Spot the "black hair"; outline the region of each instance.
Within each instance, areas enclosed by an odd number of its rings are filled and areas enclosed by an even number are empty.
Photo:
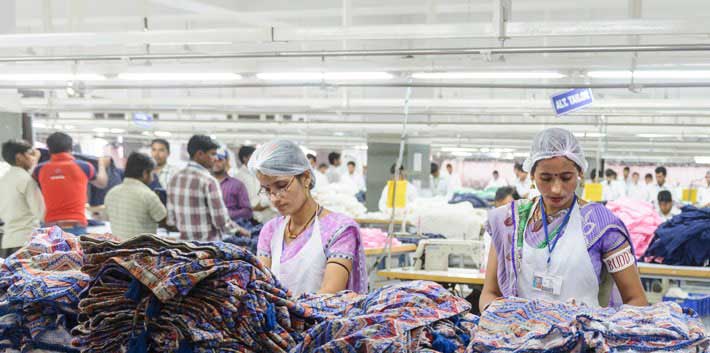
[[[55,132],[50,135],[47,139],[47,146],[49,150],[50,154],[64,153],[72,151],[73,142],[72,138],[68,134],[61,132]]]
[[[238,153],[238,157],[240,161],[242,164],[246,164],[246,162],[251,156],[254,152],[256,147],[245,145],[239,149]]]
[[[307,154],[307,159],[313,161],[313,162],[317,162],[317,157],[315,155],[311,154]]]
[[[393,175],[395,174],[396,162],[394,165],[393,163],[390,169],[390,173]],[[405,170],[404,165],[401,165],[399,169],[400,173],[404,171]]]
[[[433,174],[439,171],[439,165],[437,163],[433,163],[433,161],[430,165],[430,174]]]
[[[152,171],[155,167],[155,162],[148,156],[142,153],[134,152],[129,155],[126,163],[125,170],[125,177],[139,179],[143,177],[145,171]]]
[[[625,171],[630,171],[630,167],[626,166],[622,169]]]
[[[657,167],[655,170],[656,175],[657,174],[662,174],[664,177],[667,176],[667,171],[665,167],[661,166]]]
[[[613,177],[616,173],[611,169],[607,169],[605,173],[605,176],[608,177]]]
[[[659,203],[664,202],[672,202],[672,195],[670,191],[666,190],[663,190],[659,192],[657,196],[657,199]]]
[[[447,163],[446,167],[449,168],[453,168],[453,165],[451,163]]]
[[[323,163],[321,163],[318,167],[318,169],[325,168],[329,167],[328,166],[327,164]]]
[[[597,177],[597,170],[598,169],[594,168],[590,171],[590,178],[593,179]]]
[[[499,172],[496,170],[494,170],[492,174],[497,175],[499,175]]]
[[[336,161],[340,159],[341,158],[341,154],[336,152],[331,152],[328,156],[328,160],[331,165],[334,165]]]
[[[354,168],[356,165],[354,161],[350,161],[346,164],[348,165],[352,165]]]
[[[150,145],[157,144],[155,143],[161,144],[165,147],[168,153],[170,153],[170,143],[166,140],[161,138],[157,138],[152,140]]]
[[[632,176],[635,175],[639,175],[639,176],[641,175],[637,172],[634,172],[633,171]]]
[[[8,163],[13,166],[16,166],[16,155],[19,153],[26,153],[32,149],[32,145],[26,141],[22,140],[9,140],[2,144],[2,158]]]
[[[523,172],[523,167],[521,163],[517,163],[517,161],[514,165],[514,170],[518,171]]]
[[[495,202],[499,202],[503,200],[509,196],[513,196],[514,200],[516,191],[515,188],[511,187],[501,187],[496,191],[495,198]]]
[[[198,134],[191,137],[188,143],[187,150],[191,159],[195,156],[197,152],[201,151],[205,152],[218,149],[220,147],[219,144],[212,140],[209,136],[203,135]]]
[[[645,176],[645,179],[653,179],[653,175],[649,173],[648,172]]]

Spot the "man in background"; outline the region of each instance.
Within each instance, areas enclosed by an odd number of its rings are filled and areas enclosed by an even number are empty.
[[[513,184],[518,194],[522,198],[528,198],[530,194],[532,183],[530,179],[528,174],[523,169],[522,164],[518,163],[515,163],[514,168],[514,172],[516,176]]]
[[[163,188],[166,190],[172,176],[177,172],[178,169],[168,164],[168,159],[170,155],[170,145],[168,141],[164,139],[154,139],[151,143],[151,157],[155,160],[156,166],[153,172],[157,175],[157,180]]]
[[[247,166],[250,159],[255,150],[254,146],[247,146],[245,145],[240,148],[238,152],[238,157],[241,164],[238,170],[236,178],[244,184],[247,190],[248,196],[253,213],[253,219],[260,223],[265,223],[277,216],[277,213],[271,207],[271,203],[268,197],[259,195],[259,191],[261,186],[257,178],[249,171]]]
[[[674,206],[674,201],[671,192],[667,190],[663,190],[659,192],[657,197],[658,207],[657,209],[660,216],[664,221],[668,221],[673,217],[680,214],[681,212],[678,208]]]
[[[0,257],[5,258],[16,251],[28,241],[33,230],[39,227],[45,213],[45,207],[42,194],[36,182],[29,173],[36,165],[40,156],[39,151],[33,149],[29,142],[18,140],[9,140],[2,145],[2,158],[11,166],[0,179],[0,218],[4,221]]]
[[[492,178],[489,182],[486,187],[486,189],[495,188],[501,188],[507,186],[508,186],[508,182],[504,179],[500,177],[498,170],[494,170],[492,174]]]
[[[48,137],[46,142],[50,155],[50,160],[40,164],[34,169],[33,176],[37,180],[42,191],[46,207],[45,226],[58,226],[67,232],[77,235],[85,234],[88,223],[86,216],[87,190],[89,183],[101,189],[106,188],[108,181],[107,168],[110,162],[110,158],[104,157],[98,159],[98,174],[90,163],[75,159],[71,153],[73,145],[73,139],[68,135],[61,132],[55,132]]]
[[[350,181],[356,188],[358,192],[362,192],[366,190],[365,181],[363,175],[357,172],[356,167],[356,163],[353,161],[349,161],[347,164],[348,173],[347,176],[350,180]]]
[[[508,205],[509,206],[514,200],[518,200],[519,196],[513,187],[506,186],[497,189],[495,196],[494,205],[496,208]]]
[[[141,234],[157,234],[158,225],[166,219],[167,211],[160,199],[148,186],[153,182],[155,164],[151,158],[145,154],[134,152],[129,155],[125,168],[125,177],[122,183],[109,191],[105,199],[106,210],[111,226],[112,234],[124,240],[130,239]]]
[[[217,159],[214,164],[212,171],[212,175],[216,178],[220,185],[224,202],[230,217],[233,221],[239,224],[251,220],[253,214],[249,198],[248,192],[245,185],[239,180],[228,175],[228,170],[230,169],[229,156],[225,148],[217,152]]]
[[[328,183],[339,183],[342,177],[341,172],[339,168],[341,165],[341,154],[336,152],[331,152],[328,156],[328,161],[329,159],[330,166],[326,174],[328,179]]]

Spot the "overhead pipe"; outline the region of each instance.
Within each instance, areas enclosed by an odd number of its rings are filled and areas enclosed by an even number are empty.
[[[171,84],[150,84],[146,85],[126,84],[98,84],[87,82],[81,87],[88,89],[97,90],[144,89],[188,89],[245,88],[296,87],[344,88],[359,87],[414,88],[467,88],[490,89],[548,89],[555,90],[581,88],[602,89],[622,89],[641,90],[647,88],[701,88],[710,87],[710,81],[704,82],[657,82],[628,84],[630,83],[590,83],[580,82],[545,84],[519,84],[497,83],[464,83],[442,82],[351,82],[345,83],[315,82],[309,81],[307,82],[268,82],[216,83],[202,84],[187,82]],[[34,89],[38,90],[49,89],[66,89],[66,83],[62,84],[32,84],[28,85],[20,84],[0,84],[0,89]]]
[[[617,45],[595,46],[560,46],[538,47],[505,47],[406,49],[345,50],[307,51],[277,51],[208,54],[190,53],[154,54],[124,54],[90,55],[40,56],[14,56],[0,57],[0,62],[59,62],[68,61],[72,62],[93,61],[176,60],[233,59],[276,58],[303,58],[314,57],[318,58],[335,57],[403,56],[465,55],[502,55],[525,54],[551,54],[650,52],[705,51],[710,51],[710,44],[658,44],[656,45]]]

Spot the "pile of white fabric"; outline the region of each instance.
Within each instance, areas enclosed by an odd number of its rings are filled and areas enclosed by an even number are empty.
[[[363,218],[367,211],[364,205],[359,202],[354,195],[358,192],[351,183],[334,183],[316,188],[313,192],[313,197],[322,206],[329,210],[347,215],[353,218]]]
[[[487,218],[487,210],[483,209],[474,209],[470,203],[449,204],[446,198],[440,197],[434,198],[419,198],[413,204],[408,206],[407,213],[407,221],[418,227],[422,233],[431,233],[443,235],[449,239],[479,239],[484,225]]]

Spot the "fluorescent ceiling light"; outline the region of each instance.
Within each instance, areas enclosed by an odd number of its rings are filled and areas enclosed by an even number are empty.
[[[155,131],[154,134],[155,136],[160,137],[167,138],[165,137],[170,137],[172,134],[170,132],[166,131]]]
[[[32,124],[33,127],[36,128],[47,128],[47,125],[45,123],[37,121],[33,121]]]
[[[19,73],[17,74],[0,74],[0,81],[94,81],[105,80],[106,76],[95,74],[76,74],[54,73]]]
[[[574,136],[577,137],[583,137],[592,138],[605,137],[606,135],[605,133],[591,132],[574,132]]]
[[[469,152],[457,151],[453,151],[455,152],[450,152],[449,154],[456,157],[471,157],[473,154]]]
[[[220,81],[241,80],[243,76],[233,73],[122,73],[117,76],[118,80],[141,81]]]
[[[675,135],[663,134],[636,134],[636,137],[643,138],[660,138],[675,137]]]
[[[705,79],[710,78],[710,70],[639,70],[633,72],[633,77],[640,79]],[[627,70],[604,70],[600,71],[591,71],[587,73],[587,76],[593,78],[620,79],[631,79],[632,75],[632,72]]]
[[[110,132],[110,130],[109,128],[99,127],[97,128],[95,128],[91,131],[98,133],[105,133]]]
[[[710,157],[708,156],[696,156],[695,158],[694,156],[695,163],[700,164],[710,164]]]
[[[394,76],[386,72],[274,72],[272,73],[259,73],[255,76],[260,80],[281,81],[319,81],[323,80],[327,81],[348,80],[385,80],[392,79]]]
[[[124,133],[125,131],[125,129],[116,128],[112,128],[111,127],[110,132],[116,134]]]
[[[495,72],[417,72],[412,74],[412,78],[419,79],[491,79],[560,79],[566,77],[566,75],[558,72],[543,71],[537,72],[526,72],[504,71],[499,71]]]
[[[476,152],[480,151],[476,148],[468,147],[442,147],[441,151],[446,152]]]

